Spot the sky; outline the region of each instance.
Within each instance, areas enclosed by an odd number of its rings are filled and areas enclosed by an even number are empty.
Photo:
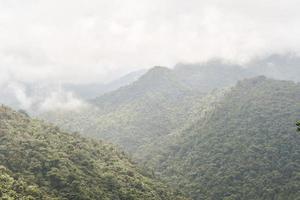
[[[273,53],[300,52],[300,0],[187,0],[56,0],[0,0],[0,85],[12,81],[35,82],[66,82],[77,83],[108,82],[131,71],[158,65],[171,67],[179,62],[200,62],[216,57],[240,63],[246,62],[254,57]]]

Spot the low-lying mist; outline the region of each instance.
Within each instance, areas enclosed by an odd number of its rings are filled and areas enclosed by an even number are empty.
[[[135,81],[147,71],[145,70],[138,70],[106,84],[100,81],[92,84],[84,83],[64,83],[62,79],[59,84],[56,80],[44,82],[39,80],[39,81],[26,82],[17,80],[2,79],[0,95],[0,102],[18,109],[24,109],[31,113],[38,113],[56,110],[75,110],[89,105],[88,101],[101,95],[127,85]],[[182,63],[175,66],[174,70],[181,70],[183,74],[189,70],[195,70],[193,75],[198,74],[196,80],[209,84],[214,81],[217,82],[213,87],[222,87],[223,79],[227,79],[231,82],[241,79],[260,75],[264,75],[270,78],[295,81],[300,81],[300,57],[295,54],[275,54],[270,56],[257,58],[253,59],[249,62],[242,65],[219,59],[210,60],[206,62],[198,63]],[[186,76],[191,76],[188,72]]]
[[[36,113],[45,112],[53,110],[75,110],[82,107],[86,106],[87,104],[86,102],[72,92],[66,90],[59,85],[50,84],[46,84],[39,82],[33,84],[31,83],[14,82],[10,82],[6,85],[3,85],[0,93],[1,97],[1,103],[11,106],[17,109],[22,109],[30,112],[31,113]]]

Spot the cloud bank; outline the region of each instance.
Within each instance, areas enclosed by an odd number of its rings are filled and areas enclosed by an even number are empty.
[[[80,83],[109,81],[123,74],[137,69],[159,65],[171,66],[179,62],[198,62],[217,57],[239,62],[244,62],[253,57],[264,54],[279,53],[289,51],[299,52],[300,42],[300,13],[298,9],[300,5],[299,0],[280,0],[276,1],[266,0],[254,0],[250,1],[232,0],[223,1],[211,0],[191,0],[187,1],[177,0],[129,0],[125,1],[119,0],[47,0],[43,1],[33,0],[0,0],[0,84],[9,80],[13,80],[29,82],[44,81],[55,82],[59,81]]]
[[[55,85],[43,84],[33,85],[20,82],[11,82],[2,87],[0,91],[0,102],[6,105],[12,106],[16,109],[23,109],[30,112],[32,114],[36,114],[49,111],[60,110],[68,111],[69,110],[75,110],[88,107],[90,105],[79,97],[75,96],[71,91],[67,91],[59,85]]]

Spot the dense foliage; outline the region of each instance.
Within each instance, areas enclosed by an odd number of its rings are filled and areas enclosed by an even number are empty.
[[[147,158],[146,165],[151,165],[173,185],[182,188],[196,200],[205,199],[270,199],[274,200],[299,199],[300,195],[300,135],[296,130],[295,123],[300,117],[300,85],[291,82],[270,80],[260,77],[240,82],[228,93],[217,107],[205,117],[184,129],[174,137],[165,140],[156,147],[156,151],[152,152],[152,159]]]
[[[46,196],[47,195],[42,196],[42,193],[37,186],[33,185],[30,185],[22,180],[13,178],[10,174],[12,173],[3,166],[0,166],[0,199],[5,200],[13,200],[17,199],[24,200],[30,200],[41,199],[42,197],[45,199],[50,198]]]
[[[93,199],[121,200],[150,199],[155,200],[159,199],[164,200],[183,199],[177,194],[171,191],[159,182],[154,180],[140,170],[126,157],[124,153],[118,151],[112,146],[99,141],[86,139],[74,134],[70,134],[62,132],[56,127],[50,126],[37,120],[33,120],[23,114],[2,106],[0,109],[0,165],[6,170],[1,170],[0,185],[0,191],[1,199],[61,199],[84,200]],[[7,173],[8,169],[11,174]]]

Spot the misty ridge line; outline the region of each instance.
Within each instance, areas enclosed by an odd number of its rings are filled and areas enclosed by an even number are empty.
[[[132,72],[109,83],[105,84],[100,82],[88,84],[64,83],[56,83],[38,82],[30,83],[14,80],[10,80],[0,85],[2,89],[0,93],[1,95],[0,101],[5,104],[12,106],[18,109],[23,109],[33,113],[37,113],[58,110],[69,110],[69,111],[87,107],[90,105],[89,100],[118,89],[121,87],[128,85],[138,80],[143,75],[147,73],[147,70],[140,70]],[[201,74],[202,73],[207,81],[211,79],[216,75],[222,73],[226,74],[226,70],[233,75],[237,71],[242,71],[246,73],[245,77],[235,77],[236,81],[243,78],[264,75],[270,78],[297,81],[300,73],[300,57],[293,53],[282,54],[276,54],[265,57],[255,58],[247,63],[243,64],[237,64],[221,59],[212,59],[205,62],[197,63],[179,63],[172,68],[168,68],[174,71],[187,70],[194,70]]]

